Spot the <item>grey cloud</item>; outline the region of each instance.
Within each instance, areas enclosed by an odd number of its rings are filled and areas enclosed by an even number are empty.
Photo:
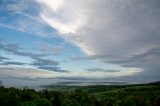
[[[17,54],[16,53],[20,50],[22,49],[20,48],[18,43],[4,43],[3,39],[1,39],[0,46],[0,48],[1,50],[13,53]]]
[[[73,16],[74,18],[74,13],[76,13],[81,16],[82,13],[88,19],[85,25],[80,27],[76,33],[74,34],[70,34],[70,36],[61,36],[78,46],[85,52],[89,54],[94,54],[99,55],[108,53],[111,54],[116,54],[118,53],[124,56],[126,55],[127,56],[132,54],[133,53],[137,53],[139,49],[146,49],[150,47],[151,45],[153,46],[157,46],[159,41],[159,22],[159,16],[160,18],[159,12],[160,14],[159,7],[159,1],[155,0],[150,1],[146,2],[145,0],[138,1],[140,0],[133,0],[135,1],[130,0],[126,2],[125,0],[114,1],[110,0],[101,0],[97,1],[95,0],[89,1],[91,0],[87,0],[84,2],[79,2],[79,6],[74,5],[75,2],[63,2],[67,4],[66,5],[72,6],[74,6],[70,8],[76,8],[75,11],[71,11],[71,13],[66,16],[70,17],[65,17],[66,15],[64,15],[64,19],[65,18],[69,18]],[[43,15],[46,15],[47,18],[52,20],[52,17],[47,16],[46,14],[42,12]],[[78,14],[77,12],[79,9],[84,11],[84,13],[79,12]],[[71,9],[68,7],[64,7],[64,9]],[[59,16],[59,13],[58,16],[53,17],[53,20]],[[50,14],[54,13],[54,11],[47,13]],[[57,28],[57,30],[61,31],[61,29]],[[78,19],[82,17],[77,17],[77,19]],[[64,20],[59,20],[60,21],[64,22],[62,21]],[[70,3],[74,4],[70,5]],[[56,26],[54,27],[52,28],[56,28]],[[60,17],[63,17],[63,13],[62,16]]]
[[[67,72],[67,70],[64,70],[59,67],[60,63],[59,65],[59,62],[47,59],[43,59],[39,57],[43,57],[47,55],[45,54],[40,54],[25,52],[21,51],[25,49],[23,48],[21,48],[18,43],[5,43],[1,42],[0,45],[0,49],[7,52],[15,54],[15,55],[24,56],[30,57],[36,61],[33,61],[33,63],[29,65],[35,66],[39,69],[43,69],[51,71],[62,72]],[[6,62],[2,62],[1,65],[24,65],[27,63],[16,62],[4,61]],[[3,60],[6,58],[2,58],[1,56],[1,60]]]
[[[1,49],[2,49],[9,52],[16,52],[21,49],[22,48],[20,48],[18,43],[9,43],[5,45],[3,44],[1,44]]]
[[[111,57],[113,55],[90,55],[88,56],[78,56],[72,57],[69,59],[73,61],[84,60],[89,60],[102,59],[107,57]]]
[[[40,66],[42,65],[47,66],[58,66],[59,64],[59,62],[47,59],[36,58],[32,58],[35,59],[34,63],[31,65]]]
[[[144,70],[140,73],[137,73],[142,77],[146,76],[146,81],[148,75],[153,76],[157,78],[160,76],[160,54],[159,50],[160,46],[160,29],[159,31],[160,25],[160,4],[159,0],[154,0],[150,1],[142,0],[141,1],[137,0],[120,0],[116,1],[110,0],[101,0],[96,2],[93,6],[91,14],[87,15],[90,19],[88,23],[84,26],[79,29],[75,36],[71,36],[68,38],[70,42],[75,44],[81,48],[85,52],[90,56],[86,57],[82,57],[72,58],[72,60],[87,60],[98,59],[103,62],[115,64],[124,67],[138,68]]]
[[[7,70],[15,70],[13,68],[7,67],[9,68],[4,67],[0,67],[0,71]]]
[[[75,57],[71,58],[72,61],[85,60],[83,61],[88,60],[100,60],[105,63],[110,63],[119,65],[125,67],[130,67],[139,68],[143,70],[141,73],[137,73],[140,75],[135,74],[140,77],[141,74],[142,77],[150,75],[156,77],[154,78],[158,78],[158,76],[160,76],[159,72],[160,66],[159,62],[160,60],[160,48],[156,47],[157,48],[152,48],[148,50],[147,51],[140,54],[132,55],[126,57],[119,55],[121,54],[117,55],[95,55],[83,57]],[[99,69],[90,69],[93,71],[97,71]]]
[[[1,42],[0,43],[0,49],[4,51],[12,53],[16,55],[24,56],[33,57],[33,58],[36,57],[34,58],[39,57],[47,56],[44,54],[39,54],[41,53],[37,54],[39,53],[33,53],[25,52],[21,51],[25,49],[21,47],[20,46],[18,43],[4,43],[4,41],[3,41]]]
[[[62,72],[68,72],[68,70],[64,70],[59,67],[46,66],[38,66],[39,69],[49,70],[49,71]]]
[[[147,51],[144,53],[136,55],[132,55],[132,56],[127,58],[123,58],[119,59],[119,58],[110,60],[106,61],[108,60],[104,61],[107,62],[118,64],[121,64],[122,66],[135,67],[142,67],[140,66],[144,67],[147,67],[149,65],[149,66],[151,65],[152,67],[159,66],[158,64],[159,64],[158,62],[160,58],[160,48],[153,48],[155,49],[151,49]],[[148,62],[149,64],[147,64]]]
[[[47,55],[44,54],[32,53],[27,52],[17,51],[18,52],[13,52],[17,55],[24,56],[28,56],[33,58],[36,57],[43,57]]]
[[[65,46],[61,44],[57,45],[53,45],[43,42],[40,41],[36,43],[39,48],[39,50],[46,53],[47,54],[51,54],[58,55],[67,51],[68,50]]]
[[[111,0],[92,0],[78,1],[79,5],[74,5],[75,1],[71,0],[71,2],[63,2],[69,4],[66,4],[67,8],[62,8],[62,13],[63,9],[67,10],[67,15],[65,14],[58,13],[59,11],[48,13],[49,14],[54,14],[55,17],[46,17],[52,20],[58,17],[62,18],[57,20],[62,22],[65,28],[64,21],[65,19],[71,21],[72,26],[74,24],[73,19],[81,19],[75,22],[80,22],[84,19],[86,23],[84,25],[80,26],[76,29],[76,33],[69,33],[68,36],[62,34],[59,36],[66,40],[80,47],[83,51],[89,55],[88,59],[98,59],[104,62],[109,63],[117,64],[126,67],[135,67],[143,69],[142,76],[148,76],[144,74],[152,75],[151,77],[159,76],[160,62],[160,58],[158,49],[160,44],[160,29],[159,31],[160,25],[160,4],[159,0],[147,0],[149,1],[143,0],[119,0],[115,1]],[[22,24],[16,24],[16,26],[20,27],[25,24],[25,28],[22,30],[28,31],[35,32],[43,30],[43,32],[47,32],[44,27],[33,30],[31,26],[41,26],[41,24],[36,24],[34,20],[26,21],[23,19],[28,19],[27,17],[23,17],[19,14],[18,16]],[[53,30],[61,31],[61,30],[53,26]],[[71,22],[66,22],[67,24],[67,28],[73,28],[68,25]],[[1,20],[2,24],[5,22],[5,16],[4,20]],[[82,57],[81,59],[86,59],[86,57]],[[73,11],[68,12],[71,8]],[[5,9],[0,9],[1,12]],[[13,22],[18,22],[14,19]],[[23,52],[21,53],[17,52],[20,54],[24,54]],[[73,60],[76,60],[74,57]],[[77,60],[80,60],[78,57]],[[12,15],[15,17],[16,15]]]
[[[9,60],[9,58],[4,57],[0,55],[0,62],[3,62],[5,60]]]
[[[36,61],[32,61],[34,62],[30,65],[36,66],[38,69],[50,70],[48,71],[62,72],[69,72],[66,70],[64,70],[59,67],[60,63],[57,61],[47,59],[37,58],[32,58]]]
[[[91,78],[81,77],[64,77],[60,76],[62,77],[50,78],[44,78],[49,80],[53,79],[56,79],[65,81],[69,80],[67,81],[75,80],[73,81],[77,80],[75,81],[81,80],[79,81],[85,80],[89,80]],[[43,78],[37,78],[40,79],[45,79]]]
[[[12,79],[22,80],[31,81],[38,81],[38,79],[36,78],[25,77],[21,77],[17,76],[18,77],[10,76],[6,76],[2,78],[0,78],[1,79],[9,79],[7,78]],[[15,70],[11,68],[0,68],[0,70],[3,70],[1,71],[6,70]]]
[[[97,72],[95,71],[104,72],[108,72],[112,73],[117,72],[121,72],[118,70],[107,70],[109,69],[105,70],[107,69],[97,68],[89,68],[91,69],[87,69],[85,70],[90,71]]]
[[[25,77],[11,77],[9,78],[21,80],[32,81],[37,81],[39,80],[35,78]]]
[[[15,62],[8,62],[10,61],[6,62],[0,63],[2,65],[25,65],[27,63]]]

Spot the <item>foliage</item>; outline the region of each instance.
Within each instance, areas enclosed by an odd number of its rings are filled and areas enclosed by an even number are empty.
[[[4,88],[2,85],[0,88],[0,106],[160,106],[160,83],[152,83],[148,84],[134,85],[112,86],[92,86],[76,87],[72,86],[72,90],[63,90],[63,88],[70,88],[68,87],[62,87],[59,91],[56,87],[56,90],[52,89],[52,90],[45,89],[38,91],[33,90],[35,89],[30,89]]]

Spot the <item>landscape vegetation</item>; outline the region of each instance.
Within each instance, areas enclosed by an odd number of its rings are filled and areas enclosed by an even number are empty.
[[[36,91],[37,90],[26,88],[20,89],[12,87],[10,88],[6,88],[3,86],[0,87],[0,105],[3,106],[160,106],[160,82],[153,82],[155,83],[142,84],[122,85],[102,85],[82,86],[49,86],[48,89],[44,89]]]
[[[0,106],[160,106],[160,0],[0,0]]]

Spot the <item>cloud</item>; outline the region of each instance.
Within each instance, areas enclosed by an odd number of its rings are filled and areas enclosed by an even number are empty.
[[[4,60],[8,59],[4,57],[0,57],[0,61],[3,63],[0,63],[2,65],[17,65],[22,66],[27,65],[35,67],[39,69],[47,70],[51,71],[60,72],[68,72],[68,70],[64,70],[59,67],[60,63],[59,62],[47,59],[42,59],[42,57],[45,57],[49,55],[50,54],[42,53],[37,53],[23,52],[23,50],[26,50],[24,48],[20,47],[21,46],[17,43],[4,43],[3,41],[1,42],[0,43],[0,49],[3,51],[10,52],[8,53],[13,53],[15,55],[29,57],[33,59],[33,63],[25,63],[14,61],[1,61]],[[55,51],[56,50],[58,50],[53,52],[57,54],[61,52],[62,52],[62,48],[60,47],[55,48],[54,46]],[[51,45],[50,45],[50,47],[53,47]],[[50,48],[48,48],[50,49],[52,48]]]
[[[99,59],[97,60],[110,57],[115,57],[112,55],[89,55],[87,56],[75,56],[70,58],[70,60],[74,61],[85,60],[94,60]]]
[[[33,64],[31,65],[42,66],[40,65],[51,66],[58,66],[59,64],[59,62],[51,60],[38,58],[34,58],[35,60]]]
[[[160,56],[156,53],[152,52],[148,52],[157,49],[158,50],[160,43],[159,41],[160,37],[160,20],[159,22],[160,17],[160,13],[159,8],[160,2],[157,0],[148,1],[142,0],[141,1],[137,0],[131,1],[133,0],[120,0],[116,1],[110,0],[89,0],[81,1],[67,0],[55,1],[58,3],[54,3],[49,0],[45,1],[41,1],[37,0],[37,2],[41,5],[41,9],[40,16],[42,20],[55,29],[60,33],[59,35],[64,39],[69,42],[76,45],[89,56],[95,55],[96,56],[106,56],[106,58],[102,58],[98,60],[108,63],[111,63],[120,65],[124,67],[135,67],[144,70],[142,73],[142,77],[145,74],[153,74],[159,76],[159,74],[157,75],[158,69],[160,69],[159,65],[160,61]],[[55,6],[57,8],[51,8]]]
[[[25,65],[27,63],[15,62],[8,62],[10,61],[6,62],[0,63],[2,65]]]
[[[58,55],[63,53],[67,51],[68,50],[65,46],[61,44],[57,45],[54,45],[48,44],[44,42],[38,42],[36,43],[40,50],[41,51],[46,53],[47,54]]]
[[[2,61],[7,60],[9,59],[0,55],[0,62],[4,62]]]
[[[27,1],[29,0],[21,1],[14,0],[8,1],[3,0],[0,5],[0,26],[3,27],[30,33],[33,35],[37,35],[45,37],[53,37],[58,36],[75,45],[80,48],[80,49],[89,56],[83,57],[75,57],[71,60],[93,60],[97,59],[105,63],[110,63],[122,66],[123,67],[135,68],[139,70],[144,70],[136,74],[139,74],[139,77],[145,77],[149,75],[159,78],[160,60],[159,52],[160,44],[159,40],[160,38],[160,20],[160,13],[159,8],[160,2],[157,0],[148,1],[142,0],[141,1],[137,0],[120,0],[116,1],[110,0],[87,0],[83,1],[67,0],[45,0]],[[54,65],[52,66],[45,65],[44,60],[40,60],[35,58],[44,57],[44,54],[39,54],[35,53],[25,52],[20,48],[18,44],[2,44],[0,41],[0,49],[17,55],[26,56],[36,59],[33,65],[42,69],[61,70],[59,67],[59,62],[57,65],[52,61]],[[64,47],[53,47],[49,45],[45,46],[41,49],[51,52],[53,48],[55,54],[63,51]],[[108,76],[108,73],[106,74],[98,72],[94,73],[94,74],[90,72],[83,76],[86,76],[98,74],[100,76]],[[123,72],[119,72],[119,76],[130,75],[127,70],[126,74]],[[131,70],[131,71],[135,76],[135,71]]]
[[[84,56],[80,56],[69,58],[73,61],[86,60],[101,60],[106,63],[120,64],[121,65],[127,67],[138,67],[138,66],[139,63],[139,67],[143,67],[140,65],[144,64],[147,59],[150,59],[150,57],[154,58],[155,56],[159,61],[160,48],[152,48],[145,52],[140,54],[131,55],[130,57],[123,57],[119,55],[96,55]],[[137,65],[132,64],[135,63],[137,64]],[[145,67],[145,65],[142,66]],[[155,62],[157,62],[156,60]]]
[[[13,68],[9,67],[0,67],[1,72],[2,71],[7,70],[13,70]]]
[[[27,78],[35,78],[39,77],[43,78],[54,77],[54,73],[49,71],[43,70],[39,70],[31,68],[27,68],[17,67],[12,66],[0,65],[0,69],[1,71],[0,78],[1,76],[5,77],[9,77],[8,78],[10,77],[23,78],[29,77]]]
[[[9,43],[5,44],[1,43],[0,46],[2,51],[3,50],[9,52],[15,52],[15,53],[19,51],[20,50],[22,49],[20,48],[18,43]]]
[[[0,27],[8,28],[11,29],[16,30],[30,34],[35,35],[37,35],[43,37],[54,37],[56,36],[56,34],[53,29],[48,26],[45,22],[40,19],[40,17],[38,17],[39,11],[39,5],[34,1],[24,0],[26,1],[18,1],[14,0],[12,1],[3,1],[1,2],[0,11],[1,20],[0,21]],[[53,36],[54,34],[55,36]]]
[[[115,76],[115,75],[103,72],[85,72],[87,71],[81,72],[72,72],[62,73],[58,71],[49,71],[45,69],[45,70],[42,69],[28,68],[19,67],[10,65],[6,66],[7,65],[0,65],[0,72],[1,70],[0,78],[15,78],[13,77],[18,78],[39,78],[37,79],[44,78],[48,79],[57,78],[61,79],[63,78],[74,79],[72,80],[80,78],[79,79],[79,80],[86,79],[98,79],[96,78],[101,79],[106,78],[106,76],[111,77],[111,76]],[[121,73],[120,72],[118,76],[125,76],[125,75]],[[130,74],[131,69],[130,71],[129,71],[125,73],[126,75]],[[132,72],[135,73],[134,69]]]
[[[38,69],[42,69],[50,71],[61,72],[68,72],[68,70],[64,70],[59,67],[47,66],[38,66]]]
[[[152,48],[145,52],[140,54],[132,55],[129,57],[123,57],[119,55],[120,56],[116,55],[96,55],[86,56],[80,57],[82,56],[72,57],[71,60],[74,61],[78,61],[95,60],[100,60],[105,63],[110,63],[119,65],[125,67],[133,67],[138,68],[143,70],[145,70],[137,74],[145,75],[146,76],[151,75],[156,76],[154,75],[159,76],[159,67],[160,69],[159,65],[160,55],[159,56],[160,52],[160,48]]]
[[[79,1],[69,0],[68,1],[62,0],[56,0],[53,2],[50,0],[42,1],[44,0],[35,0],[41,5],[42,9],[40,15],[41,18],[47,23],[61,33],[75,33],[79,27],[83,25],[85,20],[84,21],[85,16],[82,13],[86,11],[82,11],[84,10],[79,6],[76,5],[86,5],[82,3],[84,2]],[[84,3],[86,3],[85,1]]]
[[[61,72],[68,72],[68,70],[64,70],[59,67],[60,63],[59,62],[47,59],[37,58],[32,58],[36,61],[32,61],[34,62],[30,65],[32,65],[38,68],[38,69],[42,69],[50,71]]]
[[[126,81],[122,79],[125,77],[136,73],[140,71],[135,72],[135,69],[126,71],[127,70],[120,72],[116,72],[119,73],[115,75],[114,73],[102,72],[98,72],[80,71],[82,72],[78,71],[61,72],[50,71],[41,69],[31,68],[27,68],[15,66],[9,65],[0,65],[0,72],[1,70],[0,76],[0,80],[4,81],[3,82],[3,85],[11,87],[12,86],[21,87],[26,86],[30,86],[28,87],[34,86],[36,87],[40,85],[58,84],[60,82],[69,82],[73,81],[80,82],[99,82],[112,81],[116,81],[118,78],[118,81]]]
[[[18,51],[16,52],[14,52],[14,54],[22,56],[35,57],[42,57],[47,56],[45,54],[33,53],[26,52]]]
[[[109,69],[105,70],[107,69],[98,68],[94,67],[96,68],[85,69],[88,71],[94,72],[98,71],[103,72],[107,72],[111,73],[120,72],[119,70],[107,70]]]
[[[26,56],[35,58],[36,57],[43,57],[47,55],[42,53],[41,54],[39,53],[34,53],[26,52],[22,51],[25,49],[19,46],[21,45],[17,43],[4,43],[3,39],[0,43],[0,48],[3,52],[4,51],[15,54],[15,55]]]

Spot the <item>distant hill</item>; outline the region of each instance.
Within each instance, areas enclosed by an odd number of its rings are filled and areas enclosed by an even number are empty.
[[[8,88],[4,88],[2,85],[0,88],[0,102],[2,106],[160,106],[160,81],[156,81],[158,82],[153,82],[145,84],[117,85],[100,85],[80,86],[61,86],[50,86],[49,85],[50,89],[45,89],[38,91],[33,90],[35,89],[31,89],[25,88],[26,89]]]

